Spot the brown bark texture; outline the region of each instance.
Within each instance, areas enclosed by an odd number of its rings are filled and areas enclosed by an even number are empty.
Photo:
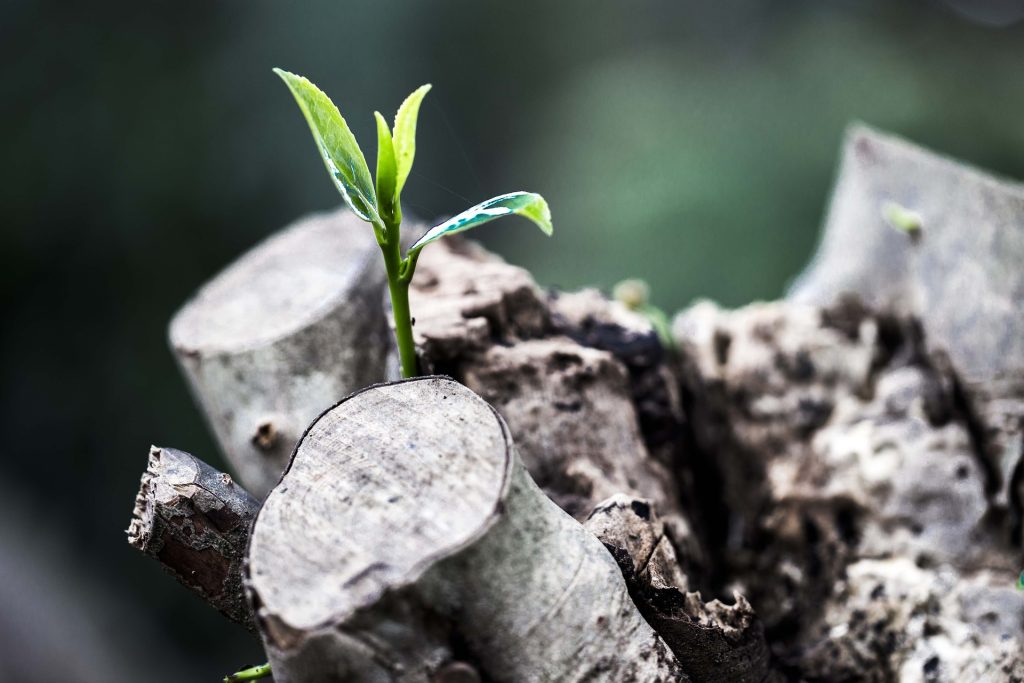
[[[183,584],[227,617],[250,630],[255,630],[251,610],[242,590],[241,573],[250,527],[258,508],[258,502],[227,474],[218,471],[192,455],[175,449],[151,447],[147,470],[143,475],[132,521],[127,531],[129,544],[159,561],[162,566]]]

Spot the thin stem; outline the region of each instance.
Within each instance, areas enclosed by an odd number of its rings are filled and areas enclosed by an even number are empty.
[[[232,683],[258,680],[270,676],[271,672],[271,667],[269,663],[251,667],[227,676],[223,679],[225,683]]]
[[[415,261],[403,263],[400,248],[400,224],[396,221],[388,224],[384,231],[386,237],[380,245],[384,258],[394,319],[396,340],[399,352],[402,376],[406,378],[417,376],[417,367],[408,292]]]

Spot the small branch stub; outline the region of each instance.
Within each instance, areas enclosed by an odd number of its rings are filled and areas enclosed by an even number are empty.
[[[132,521],[127,531],[130,544],[158,561],[183,584],[230,619],[254,631],[252,616],[241,586],[241,571],[250,526],[258,508],[258,502],[227,475],[216,470],[192,455],[174,449],[151,447],[147,471],[143,474]]]

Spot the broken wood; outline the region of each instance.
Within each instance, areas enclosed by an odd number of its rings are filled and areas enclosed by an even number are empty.
[[[704,302],[679,315],[673,329],[688,362],[686,381],[699,449],[718,464],[721,488],[711,493],[727,501],[730,524],[715,544],[724,547],[726,573],[762,616],[778,657],[785,667],[824,681],[870,671],[869,680],[914,680],[910,671],[942,667],[930,680],[1005,680],[1003,671],[1020,670],[1024,596],[1009,581],[1019,570],[1020,555],[1001,532],[997,504],[986,494],[989,472],[971,437],[970,417],[955,400],[955,378],[930,356],[915,321],[877,313],[850,299],[826,310],[793,303],[759,304],[728,312]],[[969,595],[998,595],[998,605],[979,609],[962,602]]]
[[[762,624],[743,595],[736,594],[732,606],[715,599],[705,604],[700,593],[690,591],[687,573],[677,560],[673,546],[650,501],[619,494],[598,505],[585,523],[585,527],[597,536],[616,560],[626,579],[630,594],[641,613],[676,655],[682,668],[695,683],[762,683],[775,678],[770,666],[771,659]]]
[[[663,347],[649,322],[593,290],[569,294],[541,290],[526,272],[461,239],[440,242],[424,253],[411,292],[420,369],[450,374],[495,407],[449,379],[425,378],[363,390],[315,419],[255,524],[247,583],[277,680],[670,680],[762,682],[779,680],[1020,680],[1024,675],[1024,593],[1013,589],[1024,544],[1024,361],[1019,311],[1024,191],[872,131],[852,131],[819,257],[787,301],[727,311],[705,301],[676,317],[674,354]],[[270,285],[328,265],[315,257],[258,260],[251,254],[200,294],[197,310],[236,311],[221,317],[182,313],[184,336],[232,339],[236,328],[258,340],[223,353],[215,344],[181,344],[182,363],[222,442],[267,490],[285,465],[286,450],[261,460],[244,449],[296,444],[300,430],[345,392],[384,375],[385,330],[376,345],[334,334],[342,316],[330,295],[352,284],[325,279],[325,305],[307,284],[298,292]],[[371,277],[369,290],[347,296],[372,308],[373,335],[383,331],[382,283]],[[884,222],[889,201],[922,223],[906,235]],[[326,222],[300,239],[314,245],[277,251],[321,250],[331,239]],[[379,371],[374,377],[335,383],[332,367]],[[279,410],[285,430],[261,428],[257,415]],[[244,304],[252,292],[284,296],[268,307]],[[261,337],[262,324],[281,319],[289,329]],[[255,310],[253,328],[238,322],[237,310]]]
[[[844,295],[855,294],[872,308],[920,319],[929,353],[947,355],[966,408],[977,416],[976,435],[992,474],[991,493],[1017,544],[1024,544],[1024,379],[1024,268],[1024,184],[1001,179],[865,126],[853,126],[847,134],[836,186],[817,255],[789,292],[790,300],[827,306],[838,303]],[[891,204],[913,213],[921,224],[914,240],[887,224],[882,211]]]
[[[347,210],[307,217],[262,242],[210,281],[176,314],[169,331],[172,349],[228,461],[251,492],[261,499],[278,480],[301,433],[321,411],[349,393],[383,379],[389,339],[385,317],[380,306],[386,280],[371,228]]]
[[[132,521],[127,531],[129,544],[155,559],[184,585],[231,620],[255,632],[252,613],[244,594],[241,569],[244,561],[250,526],[258,508],[258,502],[226,473],[219,472],[194,456],[178,450],[153,446],[150,451],[147,471],[143,474]]]
[[[522,467],[503,419],[479,397],[451,379],[427,377],[370,388],[353,395],[319,417],[304,435],[279,486],[271,492],[257,518],[250,543],[247,587],[257,608],[257,620],[277,681],[385,680],[427,681],[453,659],[465,659],[491,681],[608,680],[686,681],[672,653],[634,608],[618,567],[599,541],[547,499]]]

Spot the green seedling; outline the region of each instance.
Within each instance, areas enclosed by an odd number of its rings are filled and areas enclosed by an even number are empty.
[[[468,230],[503,216],[518,215],[531,220],[548,236],[553,232],[549,207],[538,193],[514,192],[489,199],[428,230],[402,254],[400,235],[402,216],[400,197],[414,160],[416,127],[420,105],[431,85],[420,86],[399,107],[392,130],[381,113],[375,112],[378,137],[376,175],[374,183],[360,147],[341,114],[330,98],[306,78],[280,69],[274,69],[290,89],[308,123],[317,147],[331,177],[346,203],[357,216],[371,225],[384,259],[394,320],[395,334],[404,378],[417,374],[408,291],[420,252],[425,246],[443,237]]]
[[[1024,590],[1024,571],[1022,571],[1019,576],[1018,579],[1017,584],[1017,588],[1020,590]]]
[[[662,345],[668,349],[674,349],[674,342],[671,332],[671,326],[667,315],[659,308],[650,303],[650,289],[647,283],[640,279],[626,279],[615,285],[612,294],[613,298],[623,304],[626,308],[643,316],[650,322]]]
[[[885,202],[882,206],[881,211],[883,219],[892,227],[908,235],[914,243],[920,240],[923,226],[923,220],[920,214],[890,200]]]

